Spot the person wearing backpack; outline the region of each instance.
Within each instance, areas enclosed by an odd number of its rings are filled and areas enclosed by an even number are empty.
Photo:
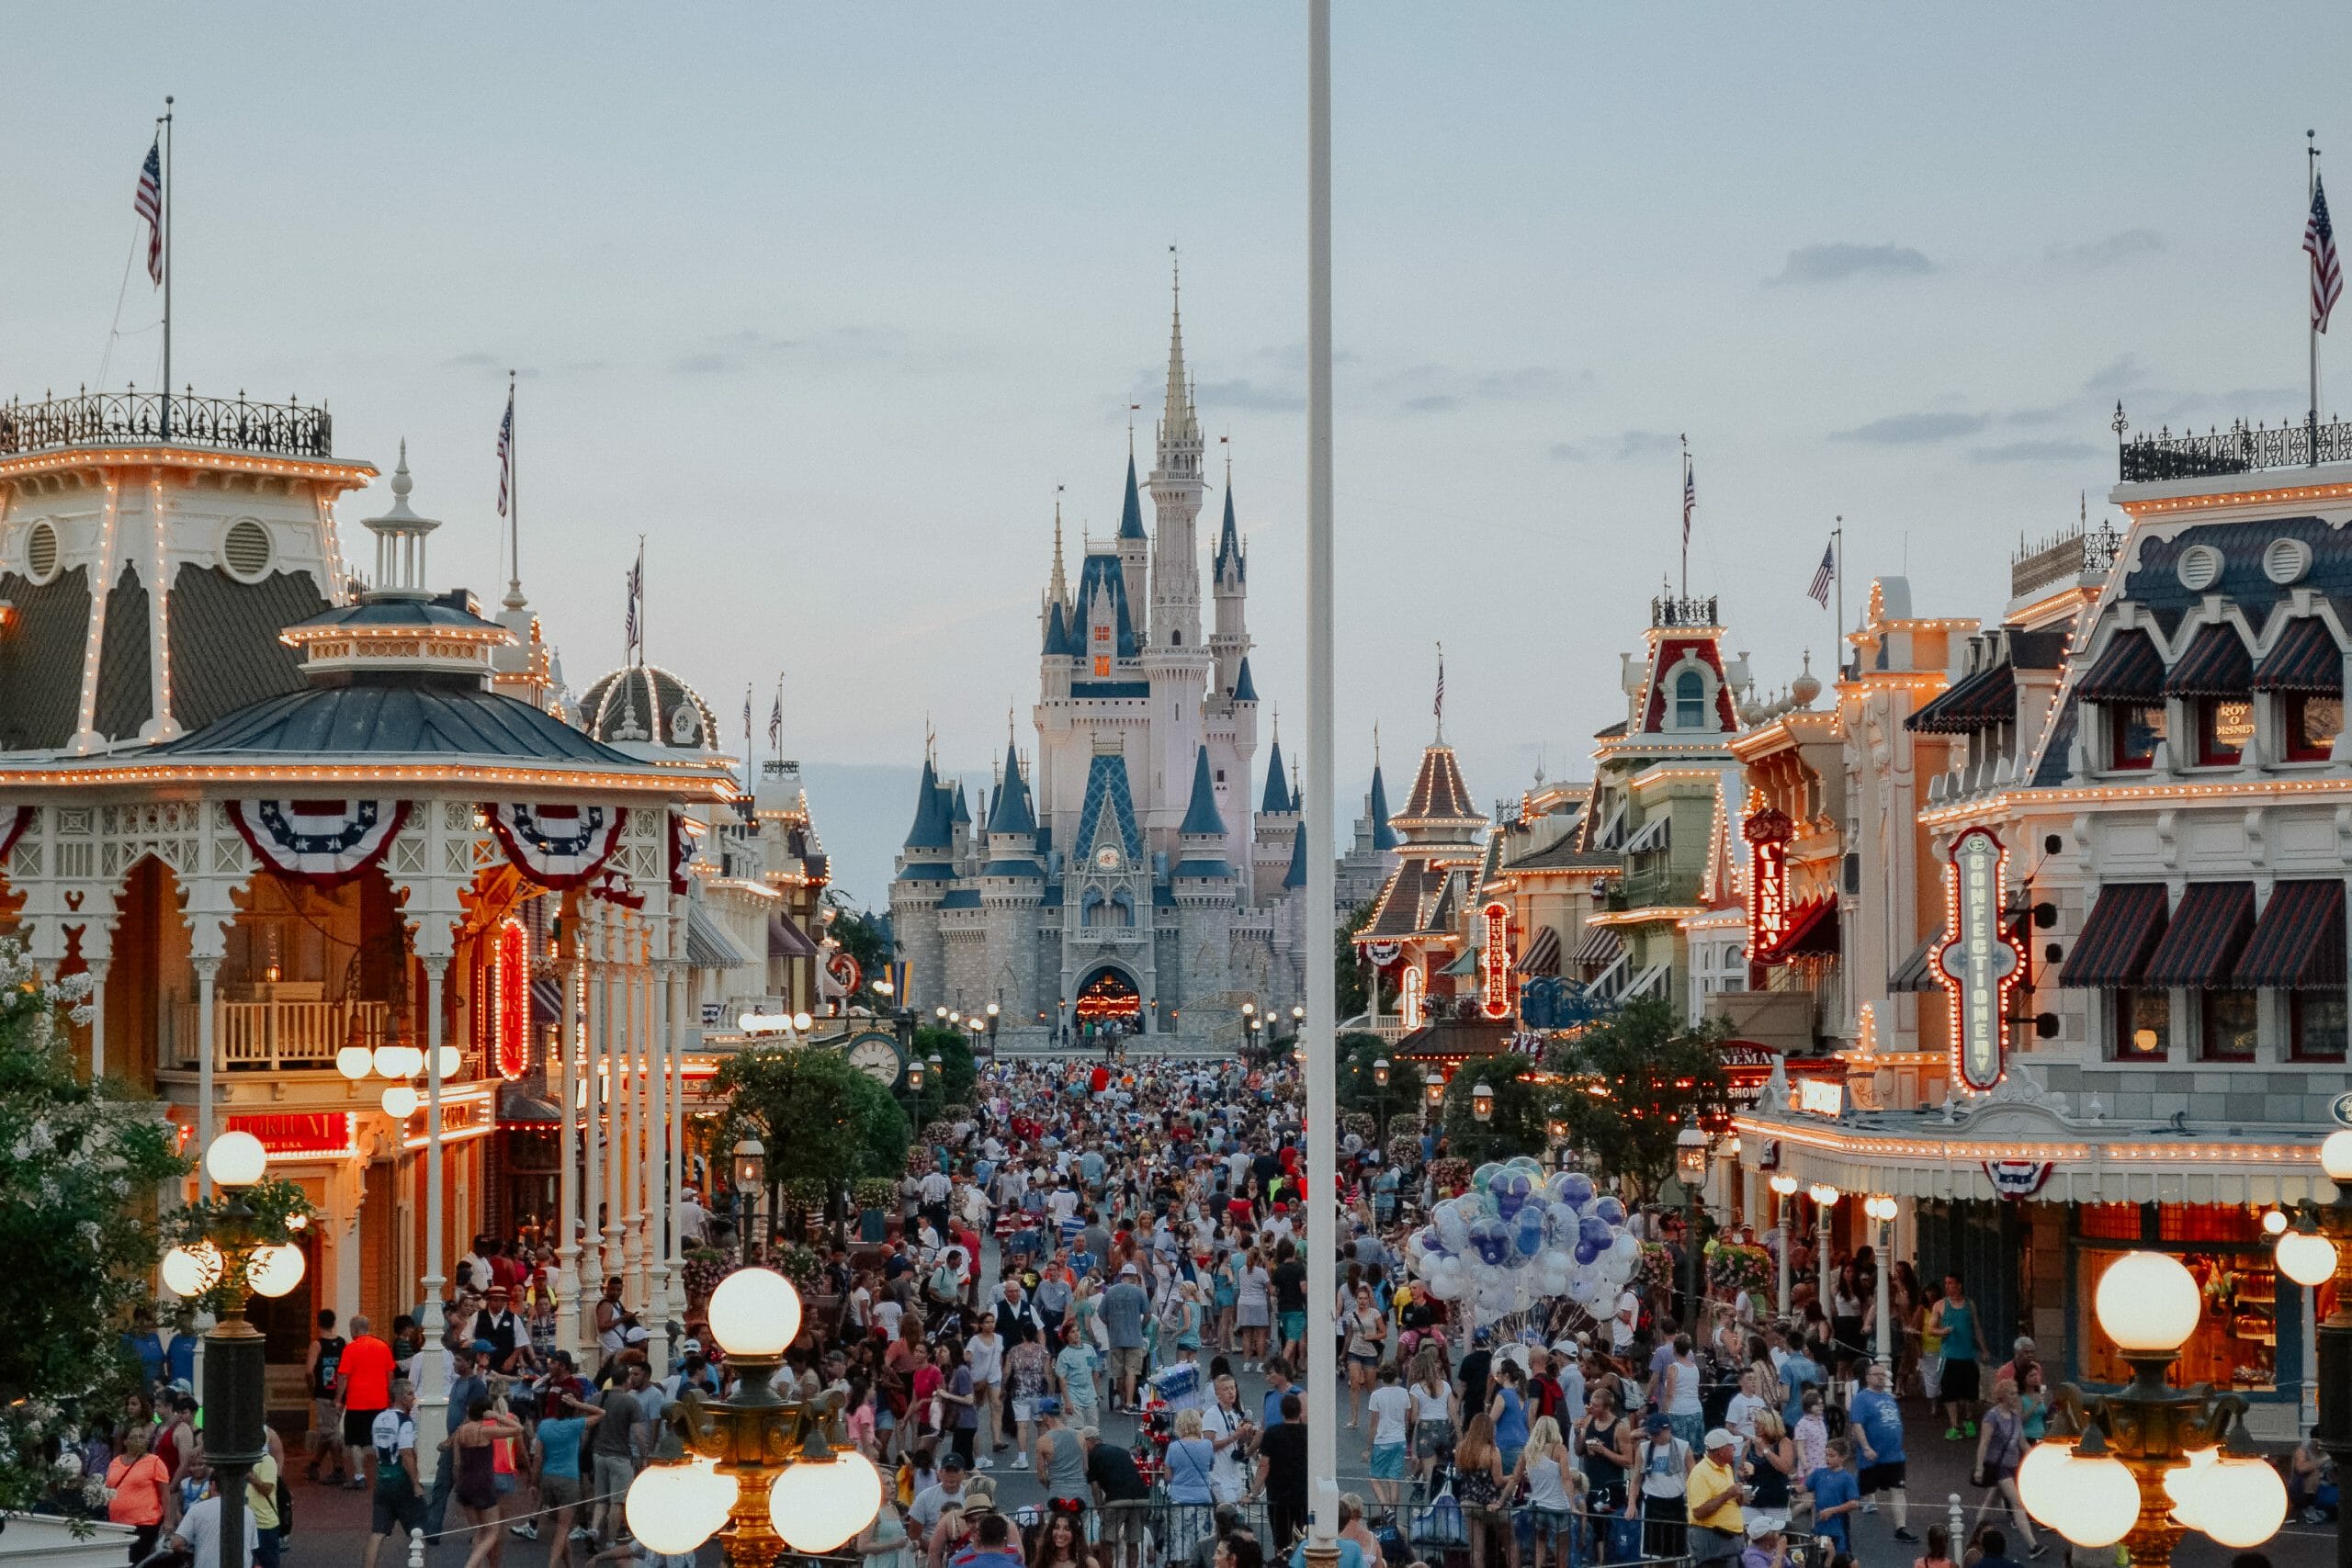
[[[311,1403],[312,1417],[307,1440],[308,1459],[305,1473],[311,1483],[321,1482],[321,1460],[332,1455],[334,1473],[326,1483],[340,1484],[346,1475],[345,1449],[343,1439],[342,1419],[336,1398],[336,1373],[347,1339],[335,1333],[338,1314],[331,1308],[317,1313],[317,1333],[311,1345],[306,1360],[305,1378]]]

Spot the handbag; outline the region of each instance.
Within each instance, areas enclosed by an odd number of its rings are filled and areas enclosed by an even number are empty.
[[[1621,1563],[1637,1562],[1642,1555],[1643,1519],[1614,1513],[1608,1518],[1607,1554],[1609,1562]]]
[[[1449,1547],[1466,1546],[1468,1540],[1466,1522],[1450,1480],[1427,1510],[1421,1540],[1424,1544]]]

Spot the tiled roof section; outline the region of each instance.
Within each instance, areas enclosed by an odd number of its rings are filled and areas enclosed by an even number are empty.
[[[1216,802],[1206,750],[1204,744],[1197,750],[1195,770],[1192,784],[1187,812],[1179,828],[1180,836],[1223,837],[1225,827]]]
[[[1255,688],[1249,658],[1245,653],[1239,664],[1231,695],[1235,702],[1256,702],[1260,699]]]
[[[465,688],[357,684],[308,689],[263,700],[156,750],[185,760],[299,754],[544,761],[635,771],[645,767],[531,705],[495,692]]]
[[[980,894],[977,888],[960,888],[950,889],[942,900],[941,908],[978,908],[981,907]]]
[[[1130,863],[1140,862],[1144,851],[1134,811],[1130,788],[1123,758],[1114,752],[1091,757],[1074,848],[1080,856],[1090,855],[1105,833],[1114,833]]]
[[[1136,462],[1131,453],[1127,468],[1121,520],[1118,535],[1121,539],[1143,539],[1147,536],[1142,524]]]
[[[1078,595],[1069,636],[1078,643],[1081,659],[1092,650],[1091,628],[1097,600],[1105,595],[1114,631],[1113,641],[1117,658],[1129,660],[1140,655],[1131,611],[1126,597],[1122,563],[1114,553],[1089,552],[1082,563]]]
[[[1451,748],[1434,743],[1427,749],[1405,810],[1395,819],[1408,824],[1422,822],[1480,823],[1485,820],[1471,800]]]
[[[2320,694],[2340,693],[2343,687],[2343,655],[2325,623],[2314,615],[2292,620],[2253,674],[2253,689]]]
[[[2165,672],[2162,659],[2147,631],[2130,628],[2115,633],[2087,675],[2078,684],[2075,694],[2085,700],[2153,702],[2160,698]]]
[[[987,829],[989,834],[1034,835],[1037,828],[1028,788],[1020,770],[1017,750],[1009,742],[1003,780],[998,790]]]
[[[1623,738],[1628,732],[1630,726],[1628,721],[1622,720],[1593,733],[1596,739],[1606,740]]]
[[[184,563],[174,581],[168,612],[172,715],[187,731],[199,730],[220,718],[271,697],[304,691],[299,653],[278,640],[283,629],[319,615],[330,608],[306,573],[276,573],[255,584],[240,583],[220,569]]]
[[[2064,701],[2042,744],[2042,750],[2031,781],[2036,787],[2052,787],[2064,782],[2069,765],[2069,756],[2079,722],[2079,702],[2070,694]]]
[[[2015,718],[2015,666],[2006,660],[1964,677],[1909,716],[1904,723],[1915,732],[1939,734],[1969,734]]]
[[[127,565],[108,595],[99,662],[93,724],[97,733],[110,740],[134,739],[153,715],[148,594],[135,572]]]
[[[1381,767],[1376,761],[1372,780],[1369,797],[1369,810],[1374,850],[1382,852],[1393,851],[1401,844],[1402,839],[1391,825],[1389,810]]]
[[[91,602],[86,568],[74,567],[39,587],[17,573],[0,574],[0,595],[14,606],[10,633],[0,640],[0,750],[14,751],[65,746],[74,734]]]
[[[1046,657],[1061,657],[1069,654],[1067,631],[1060,603],[1057,600],[1048,605],[1043,636],[1042,655]]]
[[[1520,872],[1583,869],[1604,870],[1623,867],[1623,856],[1616,852],[1590,851],[1579,848],[1577,834],[1567,834],[1558,842],[1527,856],[1506,863],[1499,869],[1506,874]]]
[[[1264,790],[1260,809],[1261,815],[1287,814],[1295,808],[1289,791],[1278,739],[1272,743]]]
[[[2009,630],[2007,638],[2010,663],[2018,669],[2032,671],[2058,670],[2064,666],[2071,632],[2063,627],[2036,631]]]
[[[1228,482],[1225,494],[1222,523],[1213,561],[1213,573],[1221,578],[1230,564],[1238,580],[1246,581],[1246,558],[1241,550],[1237,528],[1232,488]]]
[[[1150,688],[1148,681],[1076,681],[1071,683],[1070,694],[1074,699],[1141,699],[1150,697]]]
[[[1402,863],[1383,889],[1371,917],[1356,935],[1356,942],[1408,938],[1422,931],[1421,911],[1424,899],[1432,894],[1444,874],[1416,858]]]
[[[2146,538],[2138,546],[2138,566],[2124,578],[2123,595],[2150,608],[2169,625],[2208,594],[2220,594],[2244,608],[2249,624],[2258,626],[2265,623],[2274,606],[2305,586],[2330,596],[2352,595],[2352,531],[2331,528],[2322,518],[2309,516],[2197,525],[2166,539]],[[2295,583],[2283,585],[2269,580],[2262,562],[2267,547],[2281,536],[2301,540],[2312,554],[2308,572]],[[2190,590],[2180,581],[2177,567],[2182,552],[2201,544],[2219,550],[2223,563],[2219,578],[2203,590]]]

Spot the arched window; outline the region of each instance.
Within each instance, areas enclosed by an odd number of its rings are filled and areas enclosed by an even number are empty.
[[[1698,671],[1687,670],[1676,678],[1675,688],[1676,728],[1695,729],[1704,727],[1704,682]]]
[[[1135,922],[1135,911],[1132,897],[1124,888],[1113,895],[1111,912],[1108,920],[1109,924],[1124,928],[1132,927]]]
[[[1091,927],[1102,923],[1102,914],[1104,905],[1103,896],[1099,889],[1088,888],[1083,896],[1081,902],[1081,927]]]

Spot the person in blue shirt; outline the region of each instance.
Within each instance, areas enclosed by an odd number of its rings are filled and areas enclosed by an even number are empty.
[[[141,1367],[141,1391],[151,1392],[165,1381],[166,1352],[151,1309],[141,1306],[134,1312],[130,1328],[122,1336],[125,1348],[139,1359]]]
[[[175,1325],[174,1334],[166,1347],[166,1376],[170,1381],[186,1382],[193,1389],[197,1339],[193,1310],[184,1305]]]
[[[1851,1434],[1862,1461],[1858,1491],[1874,1506],[1885,1506],[1894,1523],[1894,1540],[1910,1544],[1918,1539],[1907,1525],[1906,1470],[1900,1405],[1891,1393],[1891,1377],[1884,1365],[1874,1365],[1867,1374],[1867,1386],[1854,1394],[1849,1406]]]
[[[1853,1449],[1851,1438],[1843,1435],[1830,1440],[1826,1447],[1827,1465],[1812,1472],[1805,1483],[1814,1501],[1813,1534],[1832,1539],[1838,1552],[1850,1552],[1850,1521],[1860,1506],[1860,1493],[1856,1477],[1850,1469]]]
[[[1784,1422],[1792,1431],[1803,1416],[1802,1396],[1806,1384],[1811,1384],[1826,1392],[1828,1380],[1826,1372],[1813,1353],[1814,1344],[1808,1340],[1793,1348],[1780,1369],[1780,1376],[1788,1394],[1781,1415]]]

